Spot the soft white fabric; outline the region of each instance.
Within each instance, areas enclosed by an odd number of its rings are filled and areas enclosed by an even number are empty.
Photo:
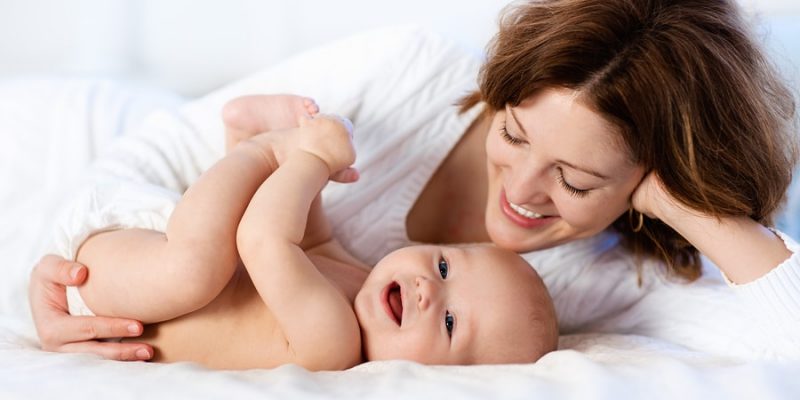
[[[554,297],[564,331],[559,350],[528,366],[431,367],[398,361],[366,364],[339,373],[310,373],[291,365],[269,371],[215,372],[187,363],[167,365],[131,364],[103,361],[89,355],[47,354],[36,350],[36,338],[25,311],[26,301],[21,291],[4,292],[0,329],[0,397],[44,397],[57,394],[132,396],[261,398],[268,395],[297,398],[370,396],[379,398],[453,396],[458,398],[579,396],[596,398],[655,397],[789,398],[800,391],[795,377],[800,370],[797,286],[799,265],[797,253],[765,278],[732,291],[713,273],[690,285],[670,282],[658,274],[658,265],[646,264],[642,288],[637,285],[634,261],[616,245],[614,235],[603,235],[549,250],[525,255],[543,276]],[[74,254],[75,248],[92,230],[123,226],[154,226],[166,220],[178,194],[221,154],[223,134],[218,111],[227,98],[244,93],[298,92],[316,97],[323,110],[343,114],[354,120],[362,181],[355,185],[329,185],[324,204],[342,241],[357,255],[371,263],[384,252],[408,244],[404,226],[405,215],[427,180],[478,110],[460,116],[448,105],[473,86],[479,61],[446,41],[411,29],[366,34],[301,56],[186,106],[179,112],[161,112],[150,117],[118,142],[90,176],[95,185],[83,190],[64,215],[54,248],[66,255]],[[71,146],[90,145],[92,140],[74,137]],[[753,359],[788,358],[785,363]],[[32,263],[31,258],[14,270],[23,270]],[[63,156],[52,161],[58,165],[70,159]],[[24,287],[24,280],[11,283],[10,287]],[[16,251],[3,245],[4,254]]]

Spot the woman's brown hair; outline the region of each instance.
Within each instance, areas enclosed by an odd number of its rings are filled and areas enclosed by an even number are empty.
[[[509,105],[514,106],[543,88],[560,87],[575,90],[580,100],[616,126],[632,160],[660,177],[666,189],[686,206],[712,216],[747,216],[769,226],[773,213],[781,205],[798,152],[793,137],[795,125],[793,96],[753,39],[734,0],[557,0],[514,3],[502,13],[499,31],[488,47],[487,58],[479,77],[479,90],[461,100],[463,111],[483,100],[492,112]],[[646,218],[642,232],[634,232],[627,213],[612,224],[635,254],[663,257],[676,275],[692,280],[700,276],[700,258],[697,250],[666,224]]]

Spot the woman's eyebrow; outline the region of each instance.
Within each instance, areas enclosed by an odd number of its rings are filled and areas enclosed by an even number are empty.
[[[568,162],[562,160],[558,160],[558,162],[567,166],[571,168],[594,176],[604,180],[608,180],[608,177],[596,171],[589,168],[578,166]],[[512,108],[507,106],[508,111],[511,116],[514,123],[530,141],[531,137],[519,121]]]
[[[587,168],[574,165],[566,161],[562,160],[557,160],[558,162],[571,168],[594,176],[600,178],[604,180],[610,179],[606,176],[600,173],[593,170]]]
[[[514,123],[522,132],[530,141],[530,136],[523,126],[519,122],[519,120],[515,114],[513,110],[513,108],[507,106],[507,109],[509,113],[512,117],[512,119]]]

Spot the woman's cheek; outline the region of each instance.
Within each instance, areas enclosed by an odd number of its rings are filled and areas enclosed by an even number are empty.
[[[492,133],[490,131],[490,137],[487,138],[486,145],[486,150],[487,160],[490,166],[498,167],[503,163],[502,161],[504,157],[502,155],[503,151],[497,139],[491,137]]]
[[[607,217],[608,210],[604,210],[601,202],[588,199],[577,198],[565,193],[559,194],[558,199],[555,203],[561,217],[566,222],[575,229],[588,229],[605,224]]]

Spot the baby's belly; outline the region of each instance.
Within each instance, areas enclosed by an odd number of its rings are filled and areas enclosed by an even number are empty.
[[[248,276],[243,273],[230,282],[220,295],[210,304],[199,310],[176,319],[146,326],[142,340],[152,345],[155,349],[154,361],[163,362],[191,361],[216,369],[270,368],[290,362],[285,336],[278,326],[272,314],[261,299]]]

